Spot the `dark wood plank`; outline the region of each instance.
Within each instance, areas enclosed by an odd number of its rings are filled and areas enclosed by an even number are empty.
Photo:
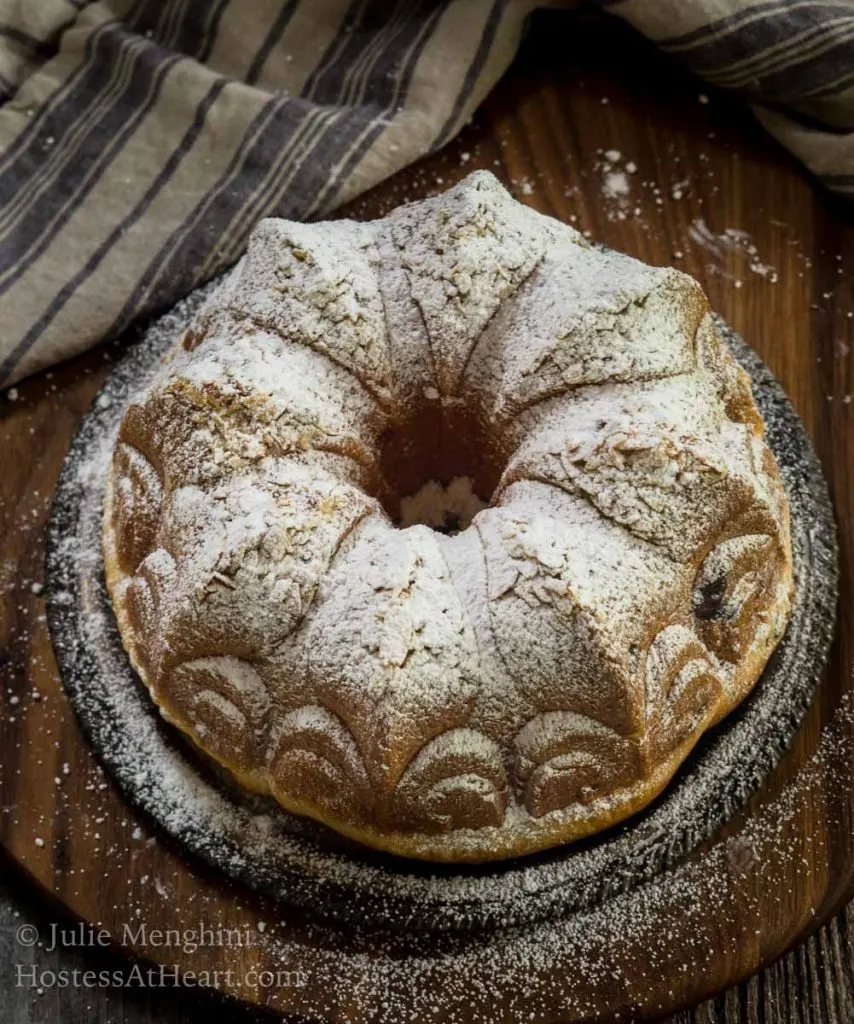
[[[838,711],[852,684],[854,605],[851,583],[854,505],[854,365],[854,231],[848,214],[814,190],[791,159],[765,137],[739,104],[707,91],[621,29],[551,13],[538,18],[523,55],[458,141],[349,207],[350,216],[375,217],[402,200],[440,190],[475,167],[492,168],[526,203],[571,222],[605,243],[655,263],[675,263],[701,279],[716,307],[761,353],[792,396],[826,468],[842,529],[843,589],[838,641],[823,689],[790,755],[751,805],[751,814],[773,818],[779,801],[798,786],[802,801],[777,844],[767,841],[757,863],[727,868],[727,881],[737,883],[744,898],[726,914],[710,893],[708,947],[686,975],[658,975],[635,960],[625,965],[626,992],[607,994],[613,1008],[628,997],[651,1011],[678,1006],[731,984],[773,959],[837,909],[850,893],[853,869],[851,761],[845,742],[820,749],[821,729],[837,720],[846,743],[854,738]],[[110,346],[22,384],[0,409],[0,748],[0,841],[21,866],[72,913],[116,927],[137,909],[151,920],[185,926],[203,909],[206,918],[236,925],[275,919],[276,909],[184,861],[180,851],[152,837],[100,773],[64,699],[43,618],[41,529],[70,434],[110,366]],[[852,1020],[852,913],[848,910],[804,947],[746,983],[674,1021],[818,1022]],[[145,1020],[163,1009],[96,1003],[89,1019]],[[35,1021],[82,1013],[68,995],[55,994],[33,1011]],[[183,957],[187,967],[222,967],[231,962],[220,949]],[[678,932],[683,907],[674,900],[675,934],[666,951],[673,965],[691,937]],[[263,943],[255,953],[262,963],[275,963],[275,949]],[[745,821],[739,817],[724,833],[737,836]],[[810,770],[809,759],[819,748],[824,762]],[[578,977],[579,992],[594,981]],[[274,997],[234,992],[245,999]],[[565,1009],[557,1019],[579,1019]]]

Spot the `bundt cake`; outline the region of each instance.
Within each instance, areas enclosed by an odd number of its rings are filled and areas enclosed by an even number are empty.
[[[745,375],[726,350],[700,286],[691,277],[592,246],[576,231],[515,202],[490,174],[478,171],[444,194],[402,207],[374,222],[293,223],[270,218],[259,223],[243,258],[167,356],[155,379],[125,412],[107,485],[104,542],[108,585],[126,651],[163,714],[241,783],[374,848],[436,861],[485,861],[539,850],[601,830],[643,807],[662,789],[703,732],[745,698],[786,627],[793,587],[787,500]]]

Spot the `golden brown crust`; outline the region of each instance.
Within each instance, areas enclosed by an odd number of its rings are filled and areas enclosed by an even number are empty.
[[[534,829],[529,825],[524,831],[485,829],[479,841],[473,843],[469,834],[446,835],[439,846],[429,836],[354,826],[351,821],[322,811],[314,802],[297,799],[281,788],[272,789],[268,772],[261,770],[247,771],[209,747],[183,723],[182,718],[165,698],[156,693],[148,672],[133,644],[134,625],[123,600],[115,597],[125,574],[119,566],[111,518],[108,514],[104,532],[104,556],[108,590],[114,595],[114,610],[133,665],[167,720],[178,728],[200,750],[229,771],[239,786],[262,795],[273,795],[287,811],[309,817],[357,842],[386,852],[411,858],[443,863],[479,863],[537,852],[591,835],[620,823],[646,806],[662,792],[708,726],[715,724],[725,717],[746,697],[761,674],[782,633],[787,618],[783,614],[779,632],[770,632],[767,644],[753,648],[743,660],[727,696],[722,692],[712,715],[656,764],[643,782],[612,792],[609,806],[581,819],[541,818]],[[787,560],[780,584],[790,600],[794,590],[791,562]],[[107,509],[112,506],[112,472],[107,485]]]

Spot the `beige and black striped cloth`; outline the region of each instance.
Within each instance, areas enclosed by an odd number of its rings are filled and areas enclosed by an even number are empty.
[[[164,308],[238,258],[254,223],[267,213],[303,219],[322,215],[454,136],[512,60],[533,0],[0,0],[0,384],[6,384],[114,335],[150,312]],[[600,0],[599,6],[631,23],[710,82],[744,92],[764,124],[829,187],[854,196],[854,0]]]

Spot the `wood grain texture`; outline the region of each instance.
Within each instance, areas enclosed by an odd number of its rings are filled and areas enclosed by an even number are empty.
[[[725,869],[743,897],[730,913],[703,926],[704,958],[679,975],[681,906],[673,903],[674,934],[663,980],[660,966],[631,961],[625,985],[608,992],[608,1005],[630,1017],[666,1011],[727,987],[770,961],[836,911],[853,890],[854,730],[840,708],[854,685],[854,597],[850,573],[854,554],[854,370],[850,346],[854,345],[854,228],[847,213],[815,190],[796,166],[735,103],[716,95],[703,104],[699,86],[626,32],[602,20],[552,13],[538,17],[520,59],[458,141],[353,205],[347,212],[361,218],[380,215],[402,200],[441,190],[476,166],[492,169],[527,203],[590,232],[595,239],[656,264],[673,263],[700,278],[717,310],[757,349],[789,392],[825,465],[841,528],[842,594],[837,644],[821,692],[787,760],[724,834],[737,839],[749,815],[774,819],[785,801],[798,797],[779,834],[742,860],[730,858]],[[69,438],[118,352],[112,345],[27,382],[0,409],[0,840],[26,872],[72,912],[117,930],[128,917],[187,926],[200,916],[236,927],[279,921],[280,911],[194,864],[135,817],[98,769],[62,693],[42,612],[42,527]],[[840,1022],[854,1019],[852,980],[854,914],[849,909],[798,950],[749,982],[673,1021]],[[222,967],[276,961],[269,929],[249,956],[214,948],[180,957],[186,966]],[[125,993],[108,1019],[158,1021],[155,996],[139,1007]],[[54,992],[29,1016],[9,1019],[58,1020],[64,996]],[[240,995],[282,1009],[298,1003],[260,991]],[[566,1009],[539,1007],[543,1020],[579,1020]],[[836,723],[835,740],[820,747],[822,728]],[[288,933],[303,933],[304,921],[288,913]],[[708,880],[713,915],[714,879]]]
[[[96,991],[75,988],[38,993],[15,984],[15,965],[36,962],[51,970],[104,970],[127,969],[121,957],[85,951],[48,954],[22,951],[15,941],[15,930],[23,922],[33,923],[45,932],[57,912],[29,893],[13,892],[11,873],[0,886],[0,988],[3,998],[0,1020],[5,1024],[208,1024],[212,1021],[226,1021],[230,1024],[263,1024],[271,1019],[268,1014],[196,991],[122,990],[114,987]],[[854,906],[850,905],[803,945],[748,981],[711,1000],[667,1018],[662,1024],[847,1024],[854,1019]]]

